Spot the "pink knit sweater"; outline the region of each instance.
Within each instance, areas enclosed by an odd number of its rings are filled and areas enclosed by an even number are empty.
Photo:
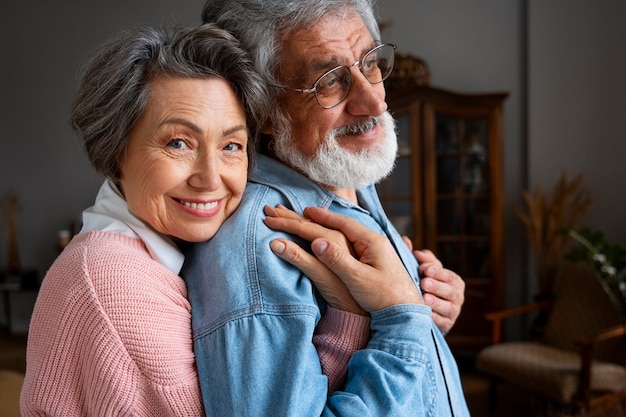
[[[151,258],[141,240],[114,233],[96,231],[75,237],[49,270],[43,282],[31,320],[27,353],[27,369],[21,396],[22,416],[103,416],[122,415],[145,416],[202,416],[203,412],[192,347],[190,309],[183,280]],[[326,314],[316,340],[324,370],[328,372],[330,386],[336,386],[343,377],[350,354],[365,344],[368,336],[368,321],[356,316],[340,314],[335,310]],[[350,336],[342,335],[348,329]]]

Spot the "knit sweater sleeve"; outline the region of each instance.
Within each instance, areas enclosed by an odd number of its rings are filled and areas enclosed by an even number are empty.
[[[120,235],[102,232],[92,232],[75,238],[49,270],[42,285],[31,321],[27,353],[27,369],[21,399],[22,415],[79,416],[131,415],[140,416],[169,415],[191,416],[203,414],[191,339],[190,309],[183,280],[150,258],[141,241]]]
[[[349,361],[353,353],[366,347],[371,335],[369,327],[370,321],[369,316],[363,316],[328,307],[326,312],[318,324],[313,341],[319,356],[323,372],[328,376],[329,395],[342,388],[345,381]]]

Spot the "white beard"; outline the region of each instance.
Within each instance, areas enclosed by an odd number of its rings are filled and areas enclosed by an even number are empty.
[[[303,173],[314,182],[333,188],[344,189],[357,189],[379,182],[388,176],[394,168],[397,152],[397,138],[395,130],[395,119],[386,111],[381,117],[373,118],[367,122],[347,126],[332,130],[313,156],[307,156],[302,154],[292,139],[290,130],[281,129],[283,133],[274,137],[274,150],[278,158]],[[349,133],[358,133],[372,128],[377,124],[381,124],[384,131],[384,139],[379,145],[356,152],[352,152],[341,147],[336,139]]]

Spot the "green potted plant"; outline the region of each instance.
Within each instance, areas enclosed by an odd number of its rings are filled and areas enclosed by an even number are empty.
[[[593,268],[603,287],[609,297],[619,310],[624,321],[626,321],[626,245],[622,244],[613,244],[606,241],[604,234],[600,231],[596,231],[586,227],[580,228],[571,228],[567,231],[570,237],[579,244],[571,247],[565,258],[571,261],[585,261]]]

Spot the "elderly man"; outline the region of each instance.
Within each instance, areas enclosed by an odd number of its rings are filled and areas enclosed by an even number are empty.
[[[393,69],[394,46],[381,42],[370,0],[209,0],[205,6],[203,20],[214,22],[235,34],[252,56],[255,65],[273,91],[273,113],[268,115],[262,153],[251,173],[242,205],[211,241],[193,246],[186,255],[185,277],[192,306],[194,341],[205,408],[208,415],[289,416],[469,415],[454,358],[419,293],[401,294],[376,282],[375,297],[386,300],[372,308],[360,305],[371,314],[371,339],[351,356],[344,386],[330,394],[312,341],[315,328],[322,314],[344,306],[317,300],[310,282],[298,270],[275,256],[269,248],[278,235],[264,223],[263,207],[284,205],[301,214],[308,205],[326,208],[331,212],[347,216],[387,239],[415,283],[419,282],[417,261],[384,214],[373,185],[393,169],[397,146],[393,120],[387,111],[383,81]],[[426,298],[442,331],[448,330],[458,315],[462,300],[463,282],[456,274],[442,268],[434,257],[422,253],[423,260],[439,271],[428,283]],[[340,324],[350,333],[349,319]],[[319,212],[314,220],[324,223]],[[358,257],[364,252],[354,245]],[[338,228],[350,235],[349,228]],[[337,219],[331,215],[330,227]],[[347,237],[356,244],[359,238]]]

